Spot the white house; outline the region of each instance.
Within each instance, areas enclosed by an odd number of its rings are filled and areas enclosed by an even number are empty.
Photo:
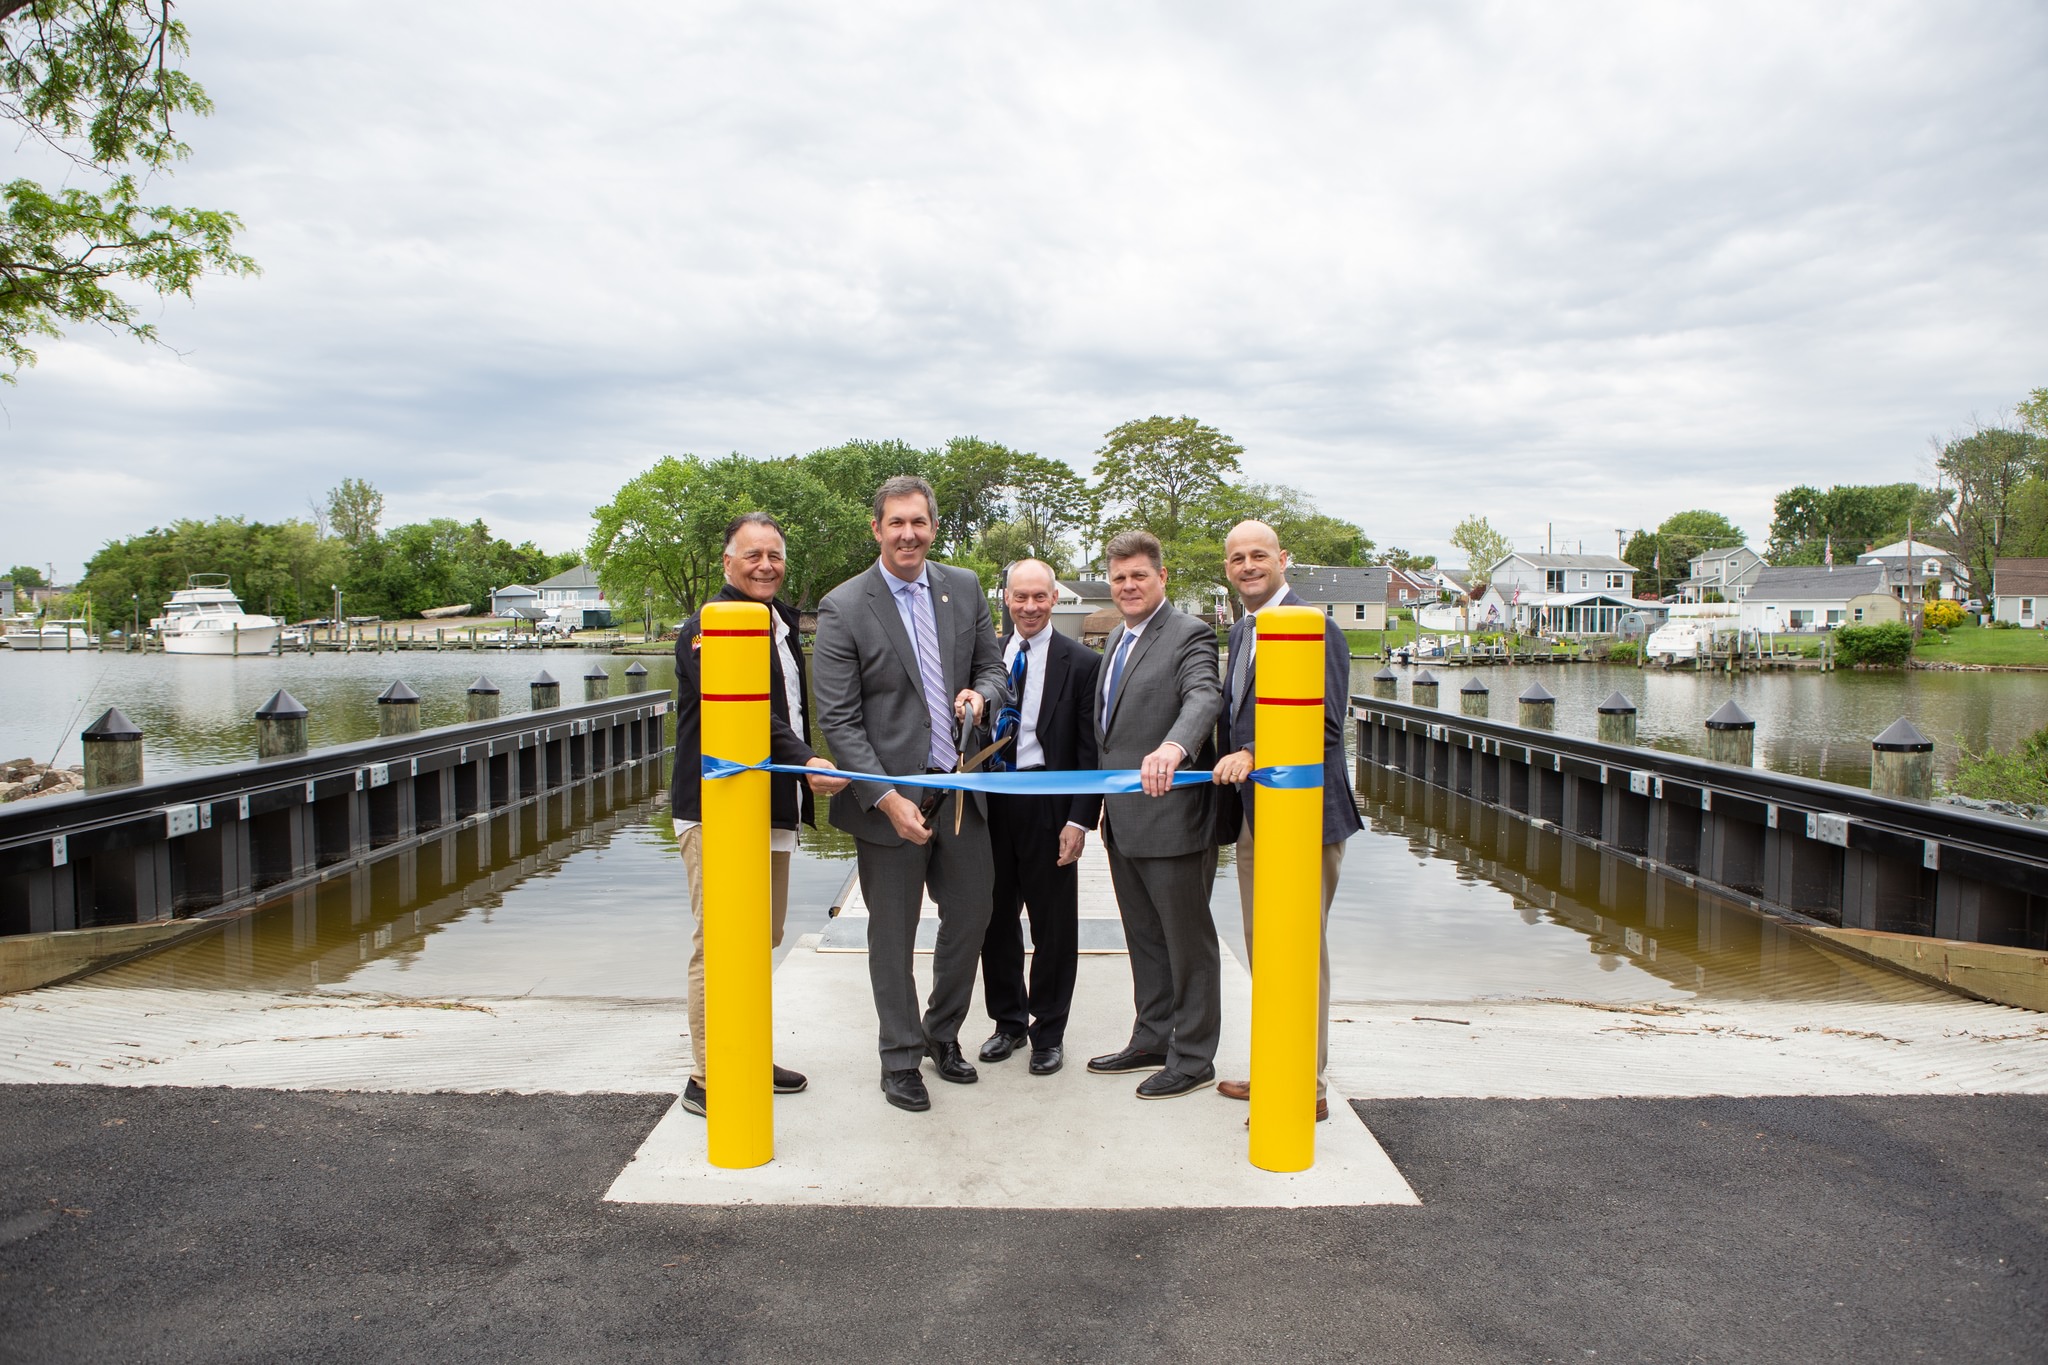
[[[1475,605],[1474,622],[1522,631],[1567,634],[1614,634],[1621,617],[1641,605],[1633,600],[1634,567],[1618,557],[1598,554],[1552,554],[1516,551],[1490,567],[1488,588]]]
[[[1992,615],[1994,620],[2012,622],[2025,627],[2038,627],[2048,620],[2048,558],[2006,557],[1994,561]]]
[[[1677,597],[1680,602],[1704,603],[1712,595],[1721,602],[1741,602],[1764,564],[1763,558],[1744,545],[1710,550],[1689,560],[1689,577],[1677,586]]]
[[[1794,633],[1903,620],[1905,606],[1886,589],[1884,565],[1855,565],[1835,566],[1763,566],[1740,604],[1738,623],[1742,630],[1770,633]]]
[[[1959,589],[1956,557],[1921,538],[1910,541],[1903,540],[1869,550],[1857,557],[1857,565],[1881,565],[1886,571],[1886,589],[1903,600],[1910,595],[1920,600],[1959,599],[1968,595]]]

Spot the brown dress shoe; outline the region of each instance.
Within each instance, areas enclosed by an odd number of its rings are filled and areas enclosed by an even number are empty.
[[[1234,1100],[1249,1101],[1251,1088],[1249,1080],[1225,1080],[1217,1082],[1216,1089],[1219,1095]]]

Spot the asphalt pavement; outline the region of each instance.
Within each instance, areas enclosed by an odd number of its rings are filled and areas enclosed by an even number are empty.
[[[2048,1096],[1369,1101],[1355,1106],[1422,1200],[1419,1207],[1109,1211],[667,1206],[606,1203],[604,1194],[670,1104],[663,1095],[415,1095],[194,1088],[13,1085],[0,1088],[0,1353],[6,1361],[1279,1361],[2040,1361],[2048,1358]],[[1127,1180],[1148,1181],[1145,1152],[1130,1152]]]

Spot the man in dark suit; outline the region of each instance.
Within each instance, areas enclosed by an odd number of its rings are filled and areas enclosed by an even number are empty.
[[[1097,825],[1101,796],[992,794],[987,802],[994,870],[994,904],[980,956],[986,1005],[997,1029],[978,1053],[982,1063],[1001,1062],[1029,1042],[1031,1075],[1050,1075],[1063,1065],[1063,1041],[1078,967],[1078,864],[1087,830]],[[1020,772],[1096,768],[1094,701],[1100,655],[1050,627],[1059,586],[1049,565],[1029,558],[1010,567],[1004,594],[1014,629],[1004,648],[1011,702],[996,733],[1012,740],[998,760]],[[1019,904],[1029,910],[1033,951],[1027,994]]]
[[[1255,765],[1256,613],[1268,605],[1308,605],[1287,585],[1288,558],[1270,525],[1250,520],[1233,527],[1225,542],[1225,573],[1248,610],[1231,628],[1221,757],[1213,768],[1215,782],[1231,792],[1218,816],[1220,842],[1235,842],[1238,885],[1248,962],[1254,950],[1253,874],[1255,847],[1252,825],[1256,794],[1248,778]],[[1352,794],[1344,747],[1349,695],[1350,655],[1346,637],[1326,613],[1324,664],[1325,681],[1321,891],[1321,944],[1316,1117],[1327,1119],[1326,1080],[1330,978],[1327,923],[1347,840],[1363,827]],[[1223,1081],[1217,1089],[1228,1098],[1249,1099],[1249,1081]]]
[[[733,520],[726,532],[722,561],[726,582],[712,601],[756,601],[768,607],[771,619],[770,756],[775,764],[831,767],[811,749],[804,660],[796,635],[797,613],[777,598],[787,573],[785,540],[779,523],[766,512],[749,512]],[[701,611],[679,629],[676,648],[676,739],[671,794],[678,844],[683,859],[695,923],[688,972],[689,1022],[694,1061],[680,1101],[684,1110],[702,1116],[706,1106],[703,901],[700,758],[701,754]],[[771,779],[771,948],[781,944],[786,920],[789,862],[797,846],[798,822],[815,825],[812,791],[831,793],[846,785],[843,779],[820,775],[806,778],[774,774]],[[798,1093],[808,1086],[804,1075],[775,1066],[773,1087],[777,1093]]]
[[[814,691],[819,723],[837,764],[857,772],[906,775],[957,770],[956,717],[990,718],[1008,701],[1001,655],[981,586],[973,573],[926,559],[935,531],[935,498],[928,483],[914,476],[897,476],[876,490],[871,528],[881,551],[876,565],[828,593],[819,608]],[[957,1033],[967,1013],[990,910],[993,874],[983,798],[965,792],[948,798],[928,825],[916,798],[887,781],[853,782],[831,806],[830,821],[856,839],[858,877],[868,912],[868,961],[878,1017],[883,1093],[890,1104],[914,1112],[929,1109],[929,1097],[918,1067],[929,1056],[942,1080],[972,1084],[979,1076],[961,1054]],[[912,965],[920,908],[927,886],[939,912],[931,996],[920,1018]]]
[[[1123,619],[1107,642],[1097,705],[1098,761],[1104,769],[1139,769],[1143,792],[1105,797],[1102,830],[1132,969],[1136,1019],[1126,1048],[1090,1060],[1088,1070],[1099,1073],[1155,1072],[1136,1088],[1141,1099],[1163,1099],[1191,1093],[1215,1081],[1213,1059],[1220,1031],[1220,954],[1208,902],[1215,866],[1211,785],[1173,788],[1172,774],[1182,766],[1207,767],[1214,755],[1212,732],[1222,703],[1214,629],[1164,600],[1167,580],[1159,541],[1146,531],[1129,531],[1112,538],[1105,550],[1112,596]]]

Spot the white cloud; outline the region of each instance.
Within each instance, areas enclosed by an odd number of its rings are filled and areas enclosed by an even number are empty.
[[[346,475],[378,483],[391,520],[483,516],[499,533],[566,547],[616,485],[663,451],[792,453],[863,434],[930,444],[971,432],[1086,464],[1107,427],[1154,411],[1194,413],[1244,442],[1255,478],[1299,484],[1382,542],[1434,550],[1459,516],[1480,510],[1524,544],[1555,533],[1592,546],[1686,506],[1713,506],[1761,538],[1780,487],[1921,476],[1927,437],[2039,386],[2048,312],[2044,104],[2036,74],[2048,23],[2032,6],[1187,6],[561,6],[452,4],[410,10],[189,0],[195,70],[220,106],[170,193],[242,213],[262,279],[213,282],[161,312],[176,358],[87,334],[55,346],[4,400],[10,515],[0,560],[78,563],[103,540],[183,515],[289,516]],[[73,480],[16,476],[48,467],[96,474],[86,517]]]

